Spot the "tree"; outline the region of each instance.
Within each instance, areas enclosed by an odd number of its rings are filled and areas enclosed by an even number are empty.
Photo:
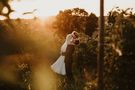
[[[96,31],[97,31],[98,23],[98,18],[95,14],[91,13],[87,18],[86,16],[86,27],[85,34],[91,36],[92,36],[93,32]]]
[[[58,15],[56,17],[56,21],[54,23],[54,27],[56,30],[56,34],[58,34],[58,36],[62,37],[69,33],[70,33],[75,30],[76,31],[85,33],[91,36],[92,33],[96,30],[97,26],[97,21],[98,19],[94,13],[93,15],[93,13],[89,15],[84,9],[76,8],[72,8],[74,9],[69,9],[62,11],[60,11]]]

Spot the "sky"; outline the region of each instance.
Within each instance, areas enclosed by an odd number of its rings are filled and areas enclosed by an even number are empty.
[[[100,0],[22,0],[19,2],[16,0],[12,1],[14,2],[10,2],[11,7],[16,11],[12,13],[11,13],[10,17],[13,18],[32,18],[36,16],[36,17],[40,17],[43,18],[49,16],[53,16],[58,14],[60,10],[70,9],[78,7],[84,9],[89,13],[95,13],[98,17],[99,15],[99,6]],[[122,9],[131,8],[133,8],[133,11],[135,11],[135,0],[104,0],[105,4],[104,2],[104,10],[105,10],[104,14],[107,15],[108,11],[109,11],[113,8],[117,6],[118,6]],[[30,12],[34,10],[35,9],[37,10],[32,14],[24,14],[23,16],[23,13],[28,12]]]

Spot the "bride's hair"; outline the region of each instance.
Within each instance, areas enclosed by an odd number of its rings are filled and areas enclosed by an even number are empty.
[[[79,44],[79,38],[78,40],[79,34],[77,31],[73,31],[72,34],[73,37],[75,37],[74,42],[76,45]]]
[[[78,32],[74,31],[73,30],[72,35],[73,37],[78,38],[79,36]]]

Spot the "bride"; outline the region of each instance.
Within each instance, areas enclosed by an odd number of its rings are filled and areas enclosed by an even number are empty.
[[[60,53],[61,53],[60,57],[51,65],[51,69],[55,72],[62,75],[66,75],[65,63],[64,59],[65,61],[65,57],[66,49],[68,44],[73,45],[77,44],[76,43],[77,40],[78,42],[78,38],[76,38],[76,34],[77,35],[79,34],[75,31],[71,32],[73,33],[67,35],[66,38],[66,39],[63,45],[62,45]]]

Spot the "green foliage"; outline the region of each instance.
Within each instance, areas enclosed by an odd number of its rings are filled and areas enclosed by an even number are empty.
[[[134,35],[135,35],[135,31],[133,13],[132,16],[130,11],[130,13],[128,12],[132,9],[129,8],[125,10],[122,10],[117,7],[116,10],[112,10],[109,14],[108,19],[108,25],[105,32],[106,35],[105,40],[105,46],[106,44],[105,51],[105,76],[104,74],[105,80],[105,89],[108,90],[133,90],[134,88],[134,80],[135,80],[134,76],[135,72],[134,73],[135,66],[134,68],[135,59],[134,61],[135,55],[134,56],[135,47],[134,49],[135,44]]]
[[[90,90],[88,89],[96,90],[96,77],[97,79],[96,75],[97,71],[96,72],[97,62],[97,50],[96,52],[97,46],[97,40],[96,40],[93,38],[89,39],[91,38],[87,35],[83,33],[80,35],[81,41],[80,39],[80,44],[77,46],[74,54],[74,58],[73,69],[77,85],[77,87],[78,87],[80,88],[76,90],[86,90],[84,89],[88,90],[86,89]]]
[[[87,18],[86,16],[86,21],[85,34],[90,36],[91,37],[94,31],[97,31],[98,23],[98,18],[95,14],[91,13]]]

